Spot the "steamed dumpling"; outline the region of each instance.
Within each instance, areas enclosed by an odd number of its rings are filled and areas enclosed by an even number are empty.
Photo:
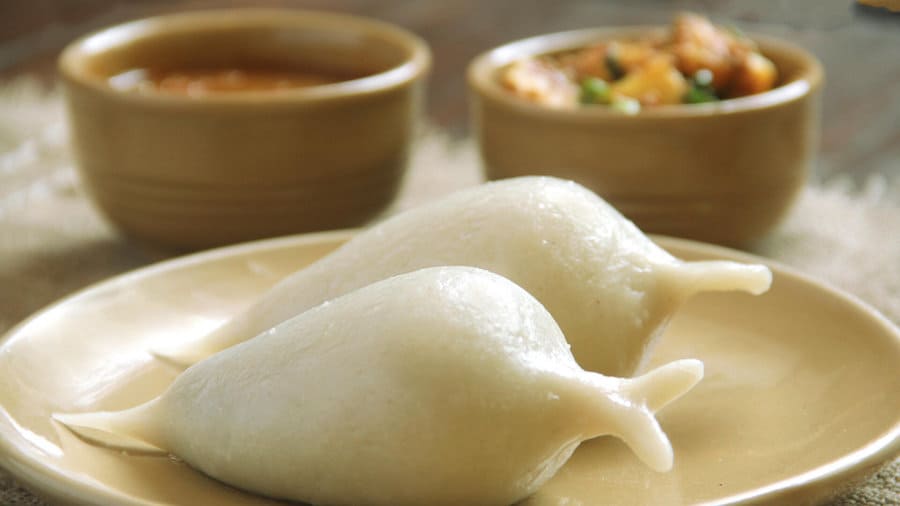
[[[586,369],[618,376],[630,376],[638,369],[652,341],[672,313],[689,296],[703,290],[741,290],[757,293],[767,290],[772,277],[767,267],[722,261],[686,263],[676,259],[650,241],[639,229],[591,191],[573,182],[546,177],[526,177],[486,183],[398,215],[360,234],[341,248],[283,280],[246,311],[203,338],[154,352],[174,363],[189,364],[252,337],[320,303],[385,278],[424,267],[444,265],[469,265],[498,273],[526,289],[550,311],[568,339],[578,363]]]
[[[520,287],[494,273],[467,267],[428,268],[384,280],[321,305],[187,369],[163,395],[143,405],[121,412],[54,416],[88,439],[122,448],[144,448],[148,444],[177,455],[196,468],[221,481],[268,496],[331,505],[509,505],[533,493],[561,467],[582,440],[608,433],[622,438],[649,467],[662,471],[672,467],[672,448],[652,413],[692,388],[702,376],[702,364],[695,360],[676,361],[635,379],[618,379],[584,371],[577,365],[558,326],[543,306]]]

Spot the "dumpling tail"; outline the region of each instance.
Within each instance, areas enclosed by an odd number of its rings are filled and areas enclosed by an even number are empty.
[[[687,296],[706,291],[742,291],[757,295],[765,292],[770,288],[772,280],[772,274],[769,268],[760,264],[747,264],[729,261],[697,261],[695,262],[685,262],[669,267],[672,271],[662,274],[673,278],[672,282]]]
[[[638,377],[626,380],[622,388],[623,394],[633,402],[647,407],[651,412],[655,413],[691,390],[704,377],[704,365],[702,361],[695,359],[683,359],[666,364]]]
[[[143,404],[126,410],[113,412],[63,413],[53,413],[52,418],[61,423],[78,436],[89,442],[110,448],[145,454],[167,454],[163,438],[160,433],[160,420],[158,416],[158,398]]]
[[[669,363],[636,378],[623,380],[620,393],[633,408],[618,429],[618,434],[643,462],[651,468],[659,472],[669,471],[673,464],[673,452],[670,441],[661,428],[653,413],[687,393],[702,379],[704,370],[703,362],[693,359],[684,359]]]
[[[699,360],[685,359],[667,364],[636,378],[630,379],[612,378],[593,373],[595,384],[611,393],[607,396],[602,396],[600,404],[600,418],[607,426],[606,432],[623,440],[642,462],[655,471],[666,472],[672,468],[674,458],[671,444],[654,415],[656,411],[683,395],[696,385],[703,376],[703,364]]]
[[[651,412],[646,407],[632,409],[619,418],[619,425],[610,433],[625,442],[628,446],[645,465],[658,472],[666,472],[672,469],[674,459],[672,446],[668,438]]]

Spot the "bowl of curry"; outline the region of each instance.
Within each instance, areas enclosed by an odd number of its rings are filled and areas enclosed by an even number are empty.
[[[473,128],[486,178],[495,179],[531,174],[546,174],[575,180],[596,191],[646,231],[744,247],[764,237],[786,216],[808,177],[819,137],[819,99],[823,78],[822,66],[811,53],[790,42],[766,36],[744,33],[693,14],[681,14],[668,26],[594,28],[542,35],[506,44],[481,54],[470,63],[468,72]]]
[[[95,32],[68,45],[59,60],[75,159],[82,182],[102,213],[125,234],[156,243],[190,249],[307,231],[358,226],[378,216],[393,201],[405,171],[414,126],[420,114],[424,80],[430,66],[430,53],[424,40],[399,27],[360,17],[290,9],[225,9],[166,15],[127,23]]]

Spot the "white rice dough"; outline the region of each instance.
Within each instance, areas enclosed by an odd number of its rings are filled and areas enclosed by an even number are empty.
[[[176,455],[203,472],[230,485],[268,496],[329,505],[510,505],[533,493],[564,464],[581,441],[607,433],[619,437],[650,467],[663,472],[673,467],[672,447],[652,413],[691,389],[703,376],[702,362],[681,359],[634,379],[613,378],[582,370],[576,363],[559,328],[545,308],[532,296],[502,276],[470,267],[436,267],[396,276],[327,302],[186,369],[161,396],[135,408],[119,412],[53,415],[75,432],[92,441],[123,449],[156,449]]]
[[[176,364],[187,365],[250,338],[318,304],[390,276],[430,266],[465,265],[486,269],[508,278],[536,297],[553,315],[569,341],[577,361],[585,369],[616,376],[631,376],[638,370],[668,318],[689,296],[702,291],[742,290],[757,294],[768,290],[772,275],[766,266],[741,264],[729,261],[681,262],[654,244],[637,227],[591,191],[573,182],[547,177],[523,177],[482,184],[393,217],[365,231],[335,251],[283,280],[246,310],[203,338],[153,351],[158,356]]]

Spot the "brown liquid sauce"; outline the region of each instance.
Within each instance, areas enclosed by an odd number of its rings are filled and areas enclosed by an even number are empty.
[[[109,84],[116,89],[144,92],[161,92],[175,95],[198,96],[245,92],[273,91],[303,88],[331,84],[362,76],[339,76],[316,72],[274,69],[238,68],[198,68],[194,69],[132,69],[109,78]]]

